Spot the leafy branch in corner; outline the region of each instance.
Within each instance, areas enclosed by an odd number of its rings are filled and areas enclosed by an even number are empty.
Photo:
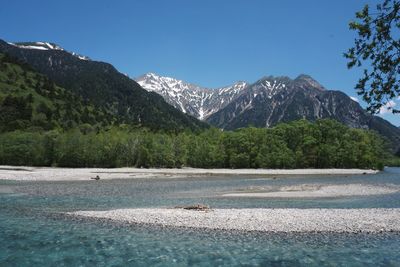
[[[391,105],[391,99],[395,99],[399,97],[400,93],[399,81],[398,77],[400,73],[400,16],[399,12],[400,8],[400,1],[396,0],[384,0],[383,4],[378,4],[376,8],[376,12],[371,13],[368,4],[360,11],[356,13],[356,20],[349,23],[350,29],[357,32],[358,36],[355,40],[355,45],[347,51],[344,55],[348,60],[347,65],[349,69],[355,67],[360,67],[364,65],[363,75],[359,80],[355,88],[359,96],[360,94],[368,105],[367,110],[372,113],[378,113],[381,107],[385,105],[394,113],[400,113],[400,110],[395,109]]]

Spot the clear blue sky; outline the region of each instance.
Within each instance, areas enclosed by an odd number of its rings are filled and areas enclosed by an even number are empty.
[[[341,90],[352,96],[357,96],[353,88],[362,71],[346,69],[346,61],[342,55],[353,43],[355,33],[348,30],[348,22],[354,18],[354,13],[362,8],[367,2],[374,7],[378,1],[368,0],[278,0],[274,1],[262,0],[161,0],[103,1],[99,0],[39,1],[28,1],[2,0],[0,11],[0,38],[10,41],[48,41],[56,43],[68,50],[89,56],[93,59],[111,63],[120,71],[135,77],[147,72],[151,72],[174,77],[206,87],[218,87],[230,84],[238,80],[253,82],[265,75],[285,75],[293,78],[302,73],[309,74],[329,89]],[[384,117],[396,125],[400,125],[400,116],[384,115]]]

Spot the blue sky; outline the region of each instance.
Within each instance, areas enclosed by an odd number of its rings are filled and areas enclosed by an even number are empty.
[[[297,0],[204,0],[200,1],[190,0],[96,1],[92,0],[80,1],[28,1],[2,0],[2,7],[0,11],[0,38],[10,41],[50,41],[58,44],[68,50],[89,56],[93,59],[111,63],[120,71],[134,77],[150,72],[174,77],[203,86],[213,88],[227,85],[239,80],[253,82],[265,75],[286,76],[294,78],[300,74],[309,74],[327,88],[344,91],[351,96],[357,96],[353,88],[361,74],[361,70],[348,70],[342,53],[354,44],[355,33],[348,30],[348,22],[354,18],[354,13],[367,4],[375,6],[378,1],[357,0]],[[381,116],[400,126],[400,115],[385,114]]]

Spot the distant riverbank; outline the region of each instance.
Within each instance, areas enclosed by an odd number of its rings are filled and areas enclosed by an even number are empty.
[[[266,176],[285,175],[341,175],[364,174],[374,174],[379,172],[375,170],[353,169],[206,169],[192,168],[170,169],[162,168],[158,169],[130,168],[114,168],[110,169],[100,168],[61,168],[9,166],[0,166],[0,180],[50,181],[88,180],[97,176],[102,180],[115,179],[155,178],[181,178],[191,176],[234,175]]]

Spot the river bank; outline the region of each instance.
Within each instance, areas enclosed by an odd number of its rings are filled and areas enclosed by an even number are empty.
[[[8,166],[0,166],[0,180],[52,181],[61,181],[88,180],[97,176],[101,179],[123,179],[146,178],[182,178],[190,176],[230,175],[252,175],[256,176],[293,175],[338,175],[375,174],[379,172],[375,170],[355,169],[204,169],[192,168],[170,169],[162,168],[158,169],[152,168],[148,169],[138,168],[115,168],[111,169],[101,168],[62,168],[40,167]]]

